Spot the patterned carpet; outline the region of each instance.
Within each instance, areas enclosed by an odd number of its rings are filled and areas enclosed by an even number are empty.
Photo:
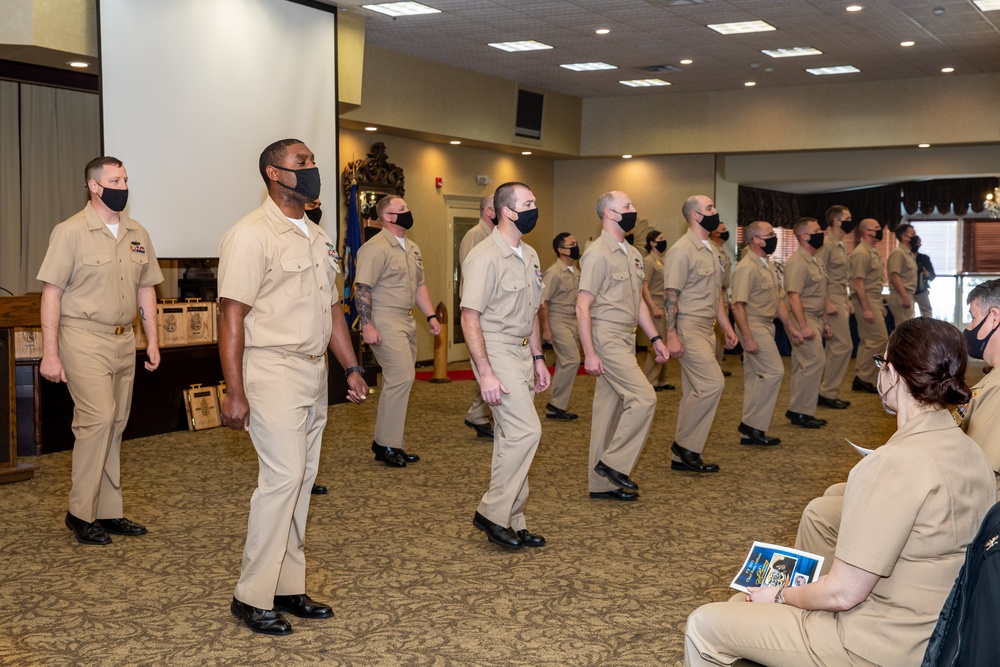
[[[126,515],[149,526],[148,536],[118,538],[108,547],[79,546],[63,524],[69,481],[70,451],[28,460],[38,467],[33,481],[0,486],[0,523],[3,527],[0,665],[252,665],[270,663],[375,666],[674,665],[682,661],[684,619],[698,604],[731,596],[727,587],[753,539],[791,544],[802,507],[832,482],[843,480],[857,458],[843,437],[865,445],[880,445],[895,429],[894,419],[881,412],[877,396],[849,392],[849,372],[842,397],[855,402],[848,411],[819,410],[832,424],[818,432],[791,427],[782,416],[787,406],[787,377],[770,433],[785,440],[778,448],[741,447],[736,432],[742,397],[742,373],[739,358],[727,357],[726,367],[732,370],[705,457],[722,465],[722,473],[705,476],[669,471],[669,455],[680,391],[660,393],[653,433],[633,476],[642,486],[642,498],[633,504],[588,499],[586,467],[594,378],[578,377],[571,407],[581,418],[572,424],[543,419],[543,439],[532,470],[528,528],[547,537],[549,546],[509,553],[491,545],[470,523],[489,476],[491,445],[461,423],[473,385],[415,383],[407,431],[407,450],[421,454],[423,461],[398,471],[374,462],[369,451],[375,404],[332,406],[319,478],[331,495],[313,497],[307,546],[309,594],[334,606],[336,619],[315,621],[293,618],[294,634],[276,639],[252,634],[229,615],[228,606],[239,569],[250,496],[256,481],[257,463],[247,435],[220,429],[131,440],[123,448]],[[670,362],[673,383],[680,385],[678,363]],[[535,402],[542,412],[546,395]]]

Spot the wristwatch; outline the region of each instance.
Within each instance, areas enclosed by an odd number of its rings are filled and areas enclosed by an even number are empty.
[[[352,373],[356,372],[364,376],[364,368],[361,366],[353,366],[345,369],[345,378],[349,378]]]

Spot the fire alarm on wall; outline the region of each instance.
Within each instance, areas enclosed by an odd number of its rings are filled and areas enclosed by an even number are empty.
[[[435,185],[436,189],[441,189],[443,186],[443,179],[440,177],[436,177],[435,180]]]

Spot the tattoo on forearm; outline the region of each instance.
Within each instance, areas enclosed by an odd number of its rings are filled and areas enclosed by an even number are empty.
[[[355,283],[355,302],[362,325],[373,324],[371,311],[372,307],[372,303],[371,286],[359,283]]]
[[[677,327],[678,303],[680,291],[675,289],[666,289],[664,295],[665,327],[668,332],[675,332]]]
[[[140,306],[138,310],[140,319],[140,321],[145,321],[145,316],[144,309]]]

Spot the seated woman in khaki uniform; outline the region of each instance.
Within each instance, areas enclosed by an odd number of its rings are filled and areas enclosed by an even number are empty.
[[[961,332],[951,325],[928,318],[917,318],[900,324],[890,337],[884,357],[876,355],[878,389],[886,411],[897,416],[898,430],[887,443],[859,462],[850,473],[843,499],[843,511],[831,573],[810,584],[793,588],[757,587],[726,602],[703,605],[688,618],[685,641],[685,665],[728,665],[743,657],[768,666],[831,665],[919,665],[938,616],[983,517],[996,500],[992,471],[980,447],[957,426],[947,408],[966,401],[971,393],[964,379],[968,352]]]

